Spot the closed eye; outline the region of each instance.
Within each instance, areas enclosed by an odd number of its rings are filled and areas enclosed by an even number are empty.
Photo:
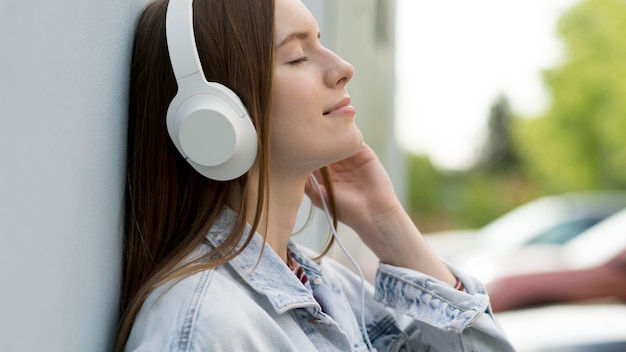
[[[297,65],[298,65],[307,61],[309,61],[309,57],[308,56],[304,56],[289,62],[289,64],[294,66]]]

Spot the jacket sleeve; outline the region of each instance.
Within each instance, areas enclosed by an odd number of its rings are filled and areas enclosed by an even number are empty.
[[[420,272],[384,264],[379,264],[375,284],[374,301],[381,303],[395,312],[395,326],[407,335],[401,345],[390,349],[388,344],[374,338],[372,342],[379,352],[394,349],[410,351],[417,350],[440,351],[515,351],[494,316],[489,303],[489,298],[482,283],[475,279],[460,272],[450,265],[451,270],[464,284],[465,292],[459,291],[450,286]]]

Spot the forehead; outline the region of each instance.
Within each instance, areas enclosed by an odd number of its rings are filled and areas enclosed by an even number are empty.
[[[310,35],[317,36],[318,28],[314,17],[305,5],[299,0],[275,0],[275,39],[276,43],[280,43],[281,40],[294,32],[312,32]]]

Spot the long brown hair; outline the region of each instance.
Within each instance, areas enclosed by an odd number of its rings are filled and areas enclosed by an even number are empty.
[[[216,267],[229,261],[244,249],[252,237],[245,238],[244,247],[236,247],[243,237],[248,213],[255,212],[251,234],[258,227],[269,189],[269,137],[274,46],[274,0],[194,0],[193,5],[195,38],[201,63],[207,80],[222,83],[237,93],[247,108],[257,131],[259,149],[255,165],[258,171],[258,197],[255,209],[249,209],[245,206],[251,178],[248,173],[233,181],[221,182],[210,180],[197,173],[179,154],[169,138],[166,128],[165,117],[168,106],[177,91],[167,49],[165,23],[167,0],[157,0],[146,6],[139,19],[135,35],[132,57],[127,148],[127,179],[125,199],[124,267],[120,307],[121,317],[114,351],[122,351],[130,333],[134,319],[146,298],[157,287],[171,280],[181,279],[199,271]],[[229,237],[225,242],[201,258],[181,266],[180,262],[201,244],[205,235],[232,194],[239,194],[239,204],[230,204],[239,216]],[[322,174],[327,187],[331,212],[336,213],[328,171],[324,168]],[[332,239],[321,254],[328,252]]]

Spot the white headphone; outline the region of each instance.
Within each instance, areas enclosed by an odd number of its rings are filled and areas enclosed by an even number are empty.
[[[192,0],[169,0],[166,18],[166,32],[169,55],[178,87],[177,93],[170,104],[167,113],[166,122],[169,135],[178,150],[191,166],[202,175],[213,180],[224,181],[235,179],[247,172],[254,162],[258,150],[256,131],[251,121],[246,108],[236,94],[228,88],[218,83],[206,81],[198,55],[194,36]]]

